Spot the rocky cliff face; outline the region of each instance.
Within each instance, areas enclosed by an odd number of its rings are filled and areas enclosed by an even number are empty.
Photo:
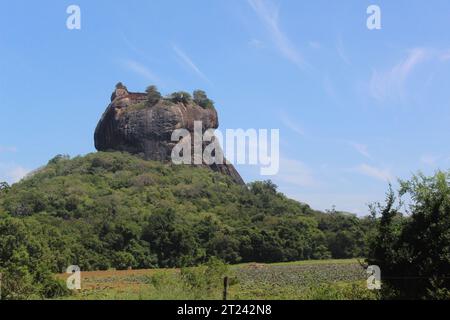
[[[146,105],[147,97],[146,93],[130,93],[124,86],[119,86],[112,95],[110,104],[101,118],[96,128],[94,137],[96,149],[100,151],[124,151],[142,156],[146,159],[167,162],[171,161],[171,152],[176,143],[171,141],[172,132],[177,129],[186,128],[191,134],[191,140],[193,144],[194,121],[202,121],[203,131],[218,128],[219,123],[217,113],[214,108],[203,108],[192,101],[184,102],[173,102],[167,99],[161,99],[155,104],[151,106]],[[244,184],[243,180],[233,165],[225,163],[208,166],[213,170],[231,176],[236,183]]]

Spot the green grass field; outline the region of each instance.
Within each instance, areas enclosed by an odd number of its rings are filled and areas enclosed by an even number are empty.
[[[320,261],[307,261],[287,263],[263,264],[250,263],[231,266],[226,273],[230,279],[230,284],[228,297],[233,300],[246,299],[256,300],[275,299],[313,300],[318,299],[336,300],[355,299],[377,299],[377,293],[366,289],[366,275],[364,270],[359,264],[357,260],[322,260]],[[82,272],[82,289],[67,298],[93,300],[101,299],[140,300],[217,299],[221,299],[223,289],[220,277],[213,278],[217,280],[206,279],[207,283],[200,284],[197,278],[194,286],[186,282],[179,269],[151,269],[143,270]],[[65,279],[68,275],[59,275],[60,279]],[[197,268],[191,268],[195,272]]]

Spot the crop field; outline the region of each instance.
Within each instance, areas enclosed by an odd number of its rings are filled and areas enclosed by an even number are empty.
[[[376,293],[366,288],[366,273],[356,260],[325,260],[321,261],[313,261],[273,264],[258,264],[254,263],[231,266],[226,273],[230,277],[229,299],[251,299],[255,300],[276,299],[328,299],[332,300],[355,299],[377,299]],[[81,277],[82,289],[68,298],[71,299],[124,299],[143,300],[180,299],[221,299],[223,288],[220,278],[206,286],[193,286],[186,284],[182,277],[179,269],[151,269],[145,270],[109,271],[82,272]],[[66,279],[68,275],[58,275],[62,279]]]

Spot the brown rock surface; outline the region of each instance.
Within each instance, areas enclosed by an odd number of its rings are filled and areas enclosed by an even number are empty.
[[[146,106],[147,97],[145,93],[131,93],[124,87],[118,87],[112,95],[111,102],[102,116],[96,128],[94,137],[96,149],[100,151],[124,151],[142,156],[146,159],[167,162],[171,161],[171,152],[176,143],[171,141],[172,131],[183,128],[191,131],[191,140],[193,144],[194,121],[202,121],[203,131],[210,129],[217,129],[219,125],[216,109],[210,108],[203,108],[192,101],[185,103],[181,102],[175,103],[167,99],[162,99],[153,106]],[[208,166],[213,170],[231,176],[236,183],[244,184],[243,180],[232,164],[225,163]]]

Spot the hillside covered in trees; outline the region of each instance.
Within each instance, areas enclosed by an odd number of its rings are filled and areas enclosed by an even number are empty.
[[[448,298],[449,234],[449,173],[439,172],[433,177],[415,176],[410,181],[402,182],[398,197],[408,193],[413,202],[407,210],[400,204],[395,205],[397,197],[390,190],[385,205],[379,204],[372,207],[373,215],[362,218],[334,211],[322,212],[313,210],[308,205],[289,199],[277,191],[277,187],[270,181],[250,183],[246,186],[235,183],[231,177],[202,167],[180,166],[145,160],[127,153],[115,152],[99,152],[80,157],[56,156],[47,165],[13,186],[0,183],[0,272],[3,276],[2,298],[53,297],[67,294],[67,289],[55,279],[54,273],[64,272],[69,265],[79,265],[83,271],[94,270],[180,267],[202,265],[213,257],[228,263],[255,262],[280,262],[316,259],[366,257],[368,262],[382,267],[383,298]]]
[[[205,262],[209,256],[215,256],[229,263],[246,262],[271,262],[329,258],[345,258],[362,256],[366,248],[365,238],[371,225],[370,218],[360,219],[352,215],[314,211],[308,205],[289,199],[277,191],[275,185],[269,181],[252,183],[247,186],[238,185],[229,177],[206,169],[187,166],[176,166],[150,161],[125,153],[104,153],[100,152],[72,159],[59,155],[29,177],[11,187],[3,184],[0,201],[0,226],[3,242],[9,236],[8,247],[0,246],[0,266],[11,260],[23,249],[29,253],[27,258],[46,262],[46,266],[53,272],[61,272],[74,263],[84,270],[92,270],[188,266]],[[36,245],[40,248],[31,252],[28,247]]]

